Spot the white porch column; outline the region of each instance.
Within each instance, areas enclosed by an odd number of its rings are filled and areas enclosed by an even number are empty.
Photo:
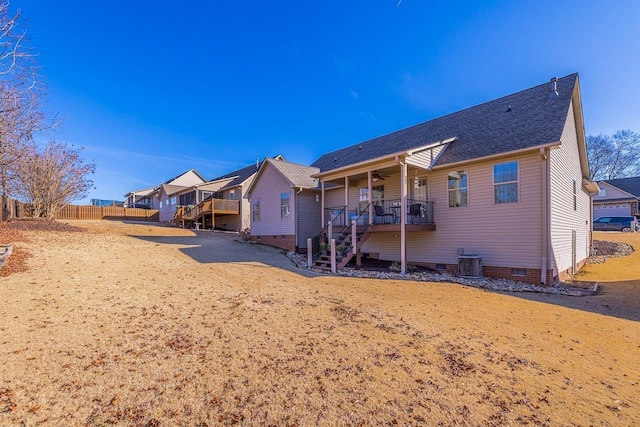
[[[401,167],[401,207],[400,212],[401,210],[401,229],[400,233],[401,239],[401,274],[406,274],[406,266],[407,262],[406,257],[406,221],[407,199],[407,163],[400,163]]]
[[[331,238],[330,243],[330,249],[331,253],[330,257],[331,261],[331,272],[335,275],[337,271],[336,256],[336,243],[335,239]]]
[[[325,204],[325,183],[323,180],[321,183],[321,228],[323,228],[325,223],[325,208],[324,210]]]
[[[369,225],[373,225],[373,218],[374,220],[373,214],[374,212],[372,204],[372,173],[369,169],[368,174],[368,198],[369,214],[368,212],[369,220]]]
[[[347,176],[345,176],[345,184],[344,182],[345,188],[344,200],[345,204],[345,216],[348,217],[349,196],[349,177]]]

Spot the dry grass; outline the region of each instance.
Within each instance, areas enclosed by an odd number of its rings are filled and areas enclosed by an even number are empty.
[[[83,221],[86,233],[28,232],[27,248],[33,253],[27,272],[12,275],[0,281],[0,425],[232,425],[358,425],[381,424],[414,425],[638,425],[640,421],[640,336],[636,321],[473,289],[451,284],[369,280],[325,276],[312,278],[240,257],[229,262],[232,251],[256,251],[256,246],[227,241],[226,262],[216,262],[216,254],[196,255],[208,239],[229,237],[146,225]],[[605,270],[616,262],[615,272],[625,276],[640,264],[637,251],[629,257],[588,266],[585,280],[614,274]],[[637,235],[612,235],[638,247]],[[277,251],[260,251],[265,262],[278,258]]]

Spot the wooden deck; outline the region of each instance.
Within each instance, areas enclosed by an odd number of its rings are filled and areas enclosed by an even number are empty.
[[[196,221],[206,215],[230,215],[239,214],[239,200],[219,199],[208,199],[191,208],[184,206],[177,208],[174,218],[177,221]]]

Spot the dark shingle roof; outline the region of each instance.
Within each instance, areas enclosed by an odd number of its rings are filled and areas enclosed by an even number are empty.
[[[630,177],[626,178],[621,178],[617,179],[605,180],[603,181],[620,189],[637,197],[640,197],[640,177]]]
[[[575,86],[578,80],[577,73],[558,79],[557,86],[558,96],[552,96],[552,86],[549,82],[482,104],[357,144],[323,155],[312,164],[323,172],[423,146],[427,144],[458,136],[456,140],[450,143],[437,162],[438,166],[542,145],[560,141]]]
[[[288,162],[284,160],[274,159],[268,159],[267,161],[273,166],[280,171],[280,173],[288,179],[294,187],[310,189],[318,188],[319,184],[319,180],[316,178],[312,178],[312,176],[320,172],[318,168]]]
[[[213,179],[210,181],[216,181],[229,178],[236,177],[220,189],[221,190],[227,188],[233,187],[242,183],[252,175],[257,172],[261,163],[259,164],[254,164],[247,166],[243,168],[226,174]]]

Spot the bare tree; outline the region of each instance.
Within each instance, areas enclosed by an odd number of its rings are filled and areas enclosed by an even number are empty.
[[[33,146],[26,154],[19,157],[16,166],[16,175],[20,182],[15,195],[21,200],[32,205],[34,216],[52,219],[62,206],[76,200],[86,196],[93,183],[89,176],[95,172],[95,166],[94,162],[85,164],[81,156],[81,150],[51,140],[44,149],[40,150]]]
[[[35,57],[31,49],[26,46],[26,31],[21,29],[19,25],[20,11],[13,14],[9,11],[9,0],[0,0],[0,194],[2,198],[2,204],[1,209],[6,210],[7,197],[11,192],[11,184],[16,172],[13,168],[16,159],[24,154],[31,146],[27,143],[31,138],[34,132],[46,128],[45,118],[40,107],[40,101],[43,95],[41,86],[38,82],[37,68],[35,64]]]
[[[640,171],[640,156],[637,155],[640,148],[640,134],[634,132],[630,130],[619,130],[611,137],[605,135],[591,136],[587,136],[587,147],[589,162],[590,175],[592,180],[604,180],[627,177],[636,174]]]

